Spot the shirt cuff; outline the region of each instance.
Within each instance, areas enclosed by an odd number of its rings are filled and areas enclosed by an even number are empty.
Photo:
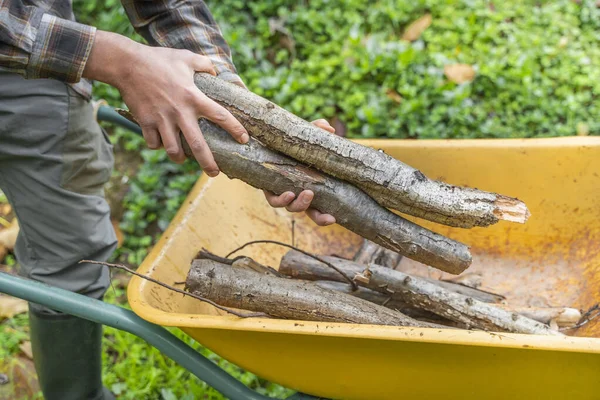
[[[44,14],[39,25],[34,45],[26,71],[26,79],[53,78],[68,83],[76,83],[80,80],[94,41],[96,28],[60,18],[49,14]]]

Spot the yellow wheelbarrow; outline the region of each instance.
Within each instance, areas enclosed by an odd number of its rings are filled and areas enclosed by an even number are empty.
[[[133,311],[142,318],[159,325],[178,327],[214,352],[261,377],[312,395],[338,399],[600,399],[600,318],[565,337],[327,323],[271,319],[239,319],[196,300],[175,293],[134,276],[129,285],[128,296]],[[475,262],[468,271],[482,274],[484,286],[511,299],[515,305],[567,306],[586,309],[600,301],[600,137],[577,137],[552,139],[419,141],[382,140],[361,141],[422,170],[426,175],[458,185],[470,186],[514,196],[525,201],[533,215],[525,225],[501,223],[490,228],[456,229],[426,223],[432,229],[471,245]],[[224,176],[213,179],[202,176],[175,218],[138,271],[168,284],[185,280],[192,259],[202,247],[222,256],[247,241],[269,239],[290,243],[314,253],[351,256],[361,239],[338,225],[319,229],[309,220],[268,206],[261,192]],[[286,249],[268,245],[249,247],[243,253],[275,268]],[[429,273],[425,266],[412,266],[416,272]]]

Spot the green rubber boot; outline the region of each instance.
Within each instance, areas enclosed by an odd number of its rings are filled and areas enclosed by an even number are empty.
[[[46,400],[114,400],[114,396],[102,385],[101,376],[102,326],[96,323],[65,314],[52,314],[39,310],[30,304],[29,310],[31,343],[35,366],[38,376],[40,387]]]

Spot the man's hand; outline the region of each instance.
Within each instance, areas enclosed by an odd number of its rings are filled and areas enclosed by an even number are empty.
[[[203,117],[217,124],[227,131],[240,143],[247,143],[249,139],[247,131],[231,113],[202,93],[196,86],[193,79],[195,72],[206,72],[215,75],[213,65],[208,57],[195,54],[190,51],[146,46],[119,35],[101,31],[97,31],[94,43],[84,71],[84,77],[105,82],[119,89],[123,99],[142,128],[144,137],[149,147],[155,149],[162,145],[171,159],[181,164],[185,158],[179,135],[181,130],[202,170],[212,177],[218,175],[219,169],[205,141],[198,125],[198,119]]]
[[[140,125],[149,148],[157,149],[163,145],[171,160],[180,163],[184,161],[185,157],[180,141],[179,130],[183,133],[197,161],[207,175],[214,177],[218,175],[219,169],[205,141],[198,125],[198,119],[203,117],[217,124],[227,131],[240,143],[248,143],[249,136],[246,130],[229,111],[210,99],[197,88],[193,80],[195,72],[206,72],[215,75],[214,68],[209,58],[184,50],[145,46],[120,35],[97,30],[94,43],[83,73],[84,77],[109,84],[119,89],[123,99]],[[323,226],[335,223],[335,218],[309,207],[315,193],[309,190],[305,190],[296,197],[291,191],[278,196],[265,192],[269,204],[274,207],[284,207],[291,212],[306,212],[309,217],[319,225]],[[325,119],[312,122],[317,126],[333,133],[334,130]]]
[[[324,214],[313,208],[309,208],[315,194],[309,190],[304,190],[299,194],[297,198],[293,192],[285,192],[278,196],[272,193],[264,191],[265,196],[269,204],[273,207],[286,207],[287,210],[291,212],[301,212],[305,211],[307,215],[318,225],[323,226],[334,224],[336,221],[332,215]],[[313,121],[313,124],[332,133],[336,130],[324,119]]]

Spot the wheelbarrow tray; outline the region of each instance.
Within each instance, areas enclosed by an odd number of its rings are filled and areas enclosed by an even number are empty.
[[[443,329],[426,329],[270,319],[242,319],[227,315],[206,304],[135,277],[129,283],[128,298],[134,313],[155,324],[177,327],[218,354],[261,377],[310,394],[337,399],[388,399],[409,398],[432,399],[505,399],[560,398],[599,399],[600,380],[600,317],[565,338]],[[489,228],[457,229],[419,221],[425,226],[471,246],[474,262],[466,273],[477,272],[482,275],[484,288],[506,296],[513,305],[568,306],[586,309],[600,301],[600,205],[600,137],[575,137],[546,139],[418,141],[382,140],[358,142],[381,150],[424,172],[428,177],[517,197],[526,202],[533,216],[525,225],[502,222]],[[201,177],[165,233],[138,271],[170,285],[185,280],[192,259],[202,247],[222,256],[238,246],[252,240],[269,239],[292,243],[307,251],[351,257],[362,239],[337,225],[320,229],[305,217],[270,208],[259,190],[221,175],[216,179]],[[286,249],[272,245],[254,245],[242,252],[276,268]],[[419,274],[440,277],[439,271],[405,260],[404,268]]]

